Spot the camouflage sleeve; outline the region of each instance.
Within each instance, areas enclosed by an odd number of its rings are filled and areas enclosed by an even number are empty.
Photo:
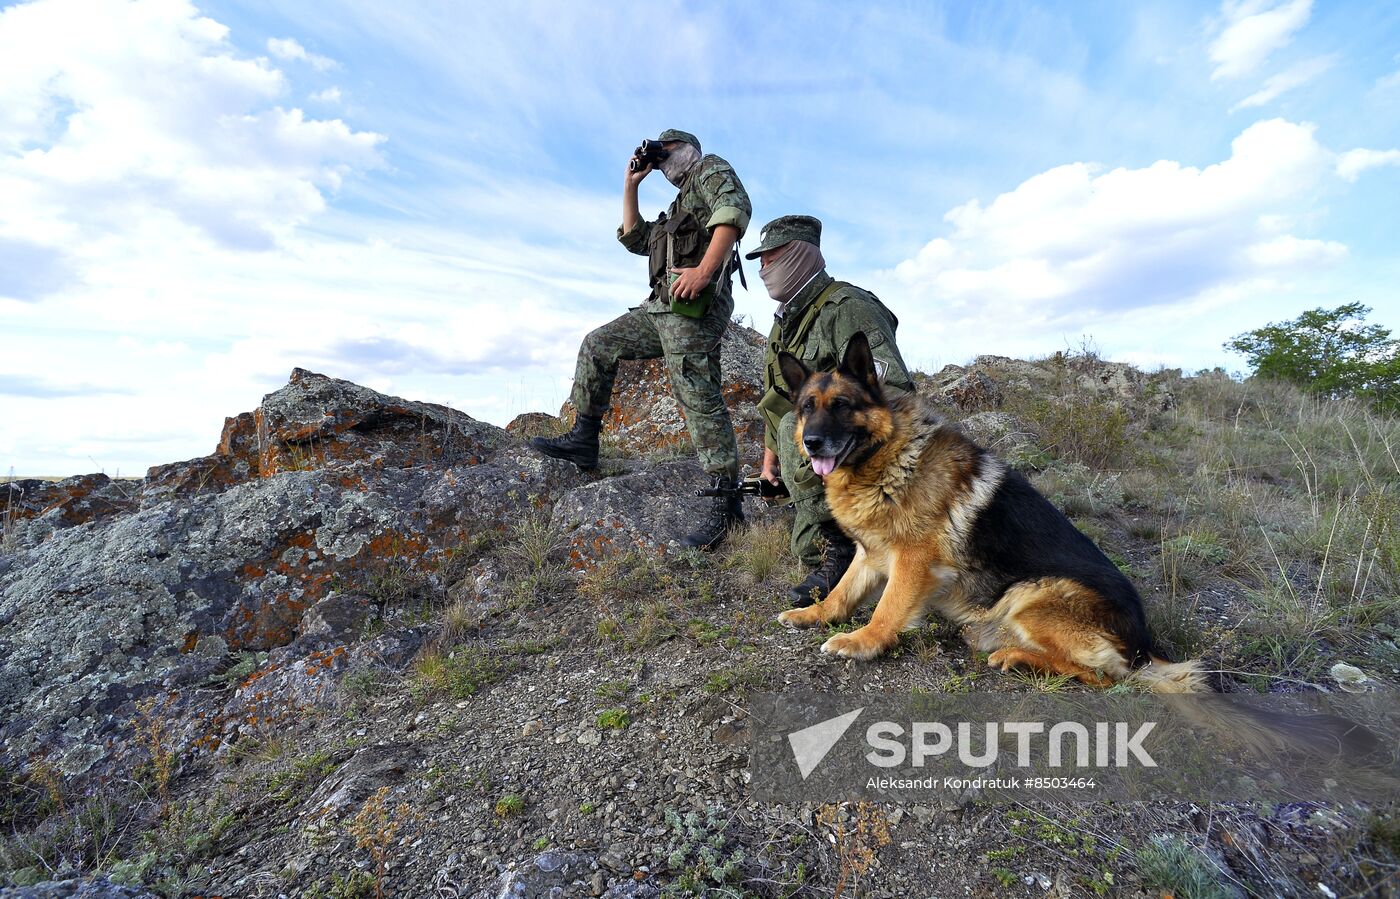
[[[643,255],[649,255],[649,239],[652,223],[642,220],[630,231],[624,233],[622,226],[617,228],[617,237],[624,247],[634,254]]]
[[[705,224],[706,230],[712,230],[719,225],[730,225],[736,227],[741,238],[748,226],[752,210],[751,202],[743,185],[729,164],[720,160],[716,160],[700,173],[697,186],[701,195],[712,214]]]
[[[873,356],[884,368],[883,379],[886,386],[905,392],[913,392],[913,381],[899,352],[895,339],[895,319],[872,295],[861,291],[852,295],[836,306],[836,314],[831,318],[832,343],[837,349],[837,358],[843,357],[849,340],[858,332],[864,332],[871,346]]]

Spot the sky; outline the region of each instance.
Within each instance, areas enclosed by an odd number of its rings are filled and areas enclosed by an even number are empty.
[[[1370,320],[1400,330],[1400,4],[1298,0],[1190,2],[534,3],[37,0],[0,6],[0,475],[60,476],[95,471],[124,476],[214,451],[224,418],[253,408],[298,366],[502,424],[523,411],[556,411],[568,394],[579,339],[645,298],[645,262],[616,243],[624,164],[638,140],[681,127],[734,165],[755,206],[743,249],[756,247],[762,223],[792,212],[819,216],[830,273],[874,291],[899,318],[898,342],[908,364],[927,371],[989,353],[1033,358],[1089,343],[1105,357],[1151,367],[1244,368],[1222,345],[1232,335],[1315,308],[1359,301],[1374,309]],[[736,286],[736,313],[766,333],[774,310],[750,262],[748,292]],[[654,217],[675,193],[658,174],[641,185],[642,212]]]

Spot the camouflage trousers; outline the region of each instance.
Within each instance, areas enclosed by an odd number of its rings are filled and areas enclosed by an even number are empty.
[[[651,312],[642,307],[631,311],[587,334],[580,347],[571,398],[577,410],[601,418],[609,408],[618,363],[623,360],[644,360],[664,357],[674,397],[681,408],[701,465],[707,473],[738,479],[739,467],[737,445],[732,422],[721,391],[720,342],[733,309],[733,297],[724,296],[714,299],[703,318],[695,319],[669,312]]]
[[[792,553],[811,568],[822,563],[823,538],[819,527],[824,523],[834,519],[826,500],[823,481],[814,472],[808,458],[798,447],[795,440],[796,416],[794,412],[788,412],[780,419],[777,438],[781,476],[791,495],[795,514],[790,544]]]

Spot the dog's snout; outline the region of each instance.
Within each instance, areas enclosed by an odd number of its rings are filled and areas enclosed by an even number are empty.
[[[804,435],[803,442],[806,449],[811,453],[821,449],[825,442],[825,438],[818,435]]]

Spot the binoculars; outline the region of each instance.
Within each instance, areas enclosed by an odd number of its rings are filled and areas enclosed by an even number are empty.
[[[644,139],[634,151],[634,155],[629,162],[629,171],[637,172],[648,166],[658,167],[661,162],[669,157],[670,153],[664,147],[660,141]]]

